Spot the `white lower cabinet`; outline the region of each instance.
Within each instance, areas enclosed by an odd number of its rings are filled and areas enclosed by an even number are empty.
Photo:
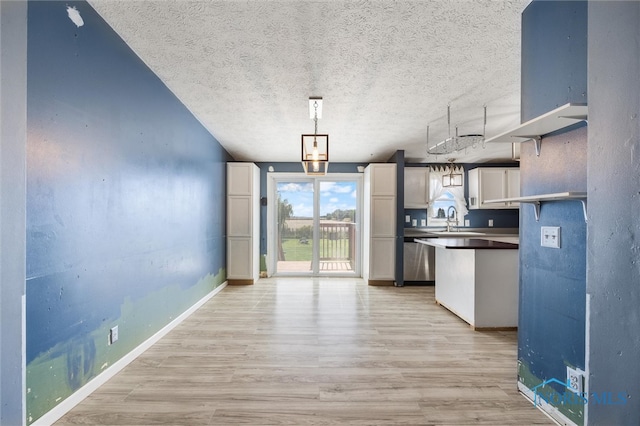
[[[436,276],[435,295],[437,303],[445,307],[471,325],[475,329],[516,328],[518,324],[518,298],[519,258],[517,249],[498,250],[448,249],[437,247],[436,252]]]
[[[393,281],[395,278],[395,238],[372,238],[370,241],[370,280],[389,280]]]
[[[252,237],[229,237],[227,240],[227,275],[229,279],[239,279],[250,280],[254,279],[253,262]]]

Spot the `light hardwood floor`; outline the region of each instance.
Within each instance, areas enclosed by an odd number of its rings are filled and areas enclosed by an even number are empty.
[[[516,391],[516,332],[477,332],[445,309],[434,304],[434,287],[370,287],[360,279],[279,278],[261,280],[253,286],[228,286],[160,341],[60,420],[57,425],[84,424],[119,425],[152,424],[225,425],[239,423],[261,425],[273,424],[446,425],[474,424],[495,425],[554,424]]]

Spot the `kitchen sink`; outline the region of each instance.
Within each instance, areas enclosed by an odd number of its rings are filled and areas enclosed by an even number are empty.
[[[429,232],[432,234],[442,236],[462,236],[460,237],[469,236],[483,236],[487,235],[486,233],[470,231],[436,231],[434,232]]]

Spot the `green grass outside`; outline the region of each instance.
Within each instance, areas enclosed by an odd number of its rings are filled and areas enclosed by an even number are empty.
[[[285,261],[311,261],[312,257],[312,240],[308,239],[305,245],[301,240],[296,238],[297,239],[287,239],[283,240],[283,250],[285,253]],[[335,247],[333,252],[330,257],[346,259],[349,257],[348,248],[348,239],[334,240],[322,239],[320,242],[321,253],[326,244],[330,245],[327,247]]]

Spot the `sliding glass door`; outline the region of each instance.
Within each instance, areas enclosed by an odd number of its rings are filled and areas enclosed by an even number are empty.
[[[361,180],[359,175],[352,177],[313,178],[292,176],[274,177],[273,186],[272,232],[273,238],[269,246],[273,261],[273,273],[280,275],[298,275],[351,276],[360,274],[359,263],[359,213]]]
[[[308,274],[313,272],[313,258],[315,209],[314,182],[307,180],[288,181],[276,181],[276,213],[275,217],[276,223],[275,229],[276,233],[276,253],[277,257],[276,272]]]

